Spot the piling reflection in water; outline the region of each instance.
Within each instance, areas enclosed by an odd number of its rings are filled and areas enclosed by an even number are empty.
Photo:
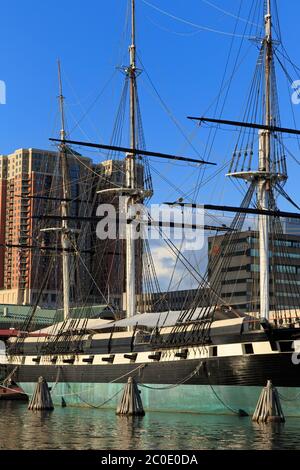
[[[106,450],[119,449],[123,450],[132,449],[156,450],[161,449],[171,450],[232,449],[297,449],[300,438],[300,418],[289,418],[285,424],[276,423],[264,424],[252,423],[251,417],[241,418],[234,416],[215,416],[211,415],[155,413],[148,412],[145,417],[121,417],[116,415],[114,410],[83,409],[72,407],[62,408],[56,407],[54,412],[28,412],[26,404],[12,402],[0,403],[0,449],[102,449]]]

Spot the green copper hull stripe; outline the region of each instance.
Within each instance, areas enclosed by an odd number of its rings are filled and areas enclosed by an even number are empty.
[[[149,411],[202,413],[211,414],[231,414],[241,409],[250,414],[254,412],[262,387],[250,386],[222,386],[196,385],[183,385],[172,388],[167,385],[150,385],[151,388],[140,387],[144,409]],[[107,409],[116,407],[122,395],[124,385],[120,384],[60,383],[54,384],[48,383],[52,390],[52,397],[54,404],[61,405],[62,396],[68,406],[92,406]],[[278,387],[278,391],[281,397],[281,402],[285,416],[300,416],[300,388],[284,387]],[[36,383],[20,383],[20,385],[27,394],[32,394],[35,388]]]

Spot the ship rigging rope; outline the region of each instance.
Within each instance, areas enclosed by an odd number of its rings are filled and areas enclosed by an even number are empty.
[[[187,135],[182,127],[179,122],[173,114],[162,98],[154,84],[142,61],[138,55],[143,70],[146,75],[150,85],[154,91],[155,95],[159,102],[162,108],[166,113],[175,125],[182,135],[188,144],[193,148],[195,152],[199,155],[199,153],[192,142],[195,137],[195,130],[191,135]],[[241,64],[237,64],[238,56],[236,62],[234,69],[228,81],[224,84],[227,69],[230,57],[230,51],[229,54],[223,77],[222,82],[219,93],[213,102],[204,114],[208,111],[215,101],[217,101],[217,108],[221,95],[221,94],[226,85],[231,84],[234,75],[238,69]],[[187,198],[182,191],[160,173],[155,168],[151,167],[152,171],[155,172],[180,194]],[[201,169],[201,175],[202,173],[201,182],[198,176],[198,182],[190,192],[190,194],[194,193],[194,196],[199,193],[199,187],[203,187],[202,183],[204,174],[204,169]],[[222,172],[226,166],[230,163],[231,159],[227,162],[218,170],[216,174],[212,175],[209,179],[213,178],[218,174]],[[207,144],[205,145],[200,142],[204,147],[205,154],[207,151]],[[213,150],[211,145],[209,155],[211,155]],[[231,51],[232,47],[232,42],[229,50]],[[194,175],[194,170],[193,172],[190,176]],[[248,50],[246,56],[250,49],[251,45]],[[226,99],[225,98],[223,106],[224,106]],[[241,60],[244,61],[245,57]],[[199,128],[194,128],[197,130]]]
[[[167,11],[163,10],[160,8],[145,0],[142,0],[143,3],[148,6],[162,14],[168,17],[177,21],[188,25],[200,30],[205,31],[211,32],[227,36],[234,37],[253,39],[253,36],[245,36],[241,34],[233,33],[219,30],[202,25],[197,24],[184,19],[184,18],[179,17],[167,12]]]
[[[236,19],[243,22],[246,22],[247,24],[255,26],[261,29],[262,28],[261,25],[258,24],[250,21],[246,19],[236,15],[222,8],[207,0],[201,0],[202,2],[219,11],[225,14],[226,15]]]
[[[90,112],[99,99],[103,94],[110,83],[111,83],[115,76],[117,72],[117,70],[115,69],[100,91],[90,105],[85,111],[81,103],[79,103],[81,108],[83,112],[83,114],[80,119],[76,120],[75,121],[75,126],[70,130],[68,134],[71,135],[78,126],[81,130],[80,124]],[[74,88],[73,91],[74,93]]]
[[[208,281],[206,277],[202,275],[197,270],[189,261],[186,257],[176,246],[169,238],[165,236],[164,230],[160,227],[155,227],[156,230],[158,230],[160,235],[163,236],[163,240],[171,251],[176,257],[176,260],[181,262],[183,265],[199,284],[201,286],[207,285]],[[230,307],[230,304],[223,299],[218,293],[217,289],[213,288],[213,286],[209,286],[211,290],[214,294],[221,302],[224,306]],[[254,188],[253,186],[252,191],[250,186],[249,190],[250,198],[253,193]],[[233,309],[232,310],[238,318],[240,316],[238,312]],[[184,309],[184,315],[191,309]],[[146,214],[151,221],[152,219],[150,214]]]
[[[155,87],[152,82],[150,77],[146,70],[145,71],[149,81],[153,88],[160,102],[164,109],[174,122],[176,126],[180,130],[182,134],[185,134],[174,117],[172,115],[159,95]],[[205,171],[203,168],[198,175],[198,182],[196,185],[195,189],[192,189],[191,193],[194,193],[194,200],[199,191],[199,187],[201,185]],[[229,53],[222,82],[221,88],[217,97],[217,108],[219,101],[222,92],[222,88],[224,83],[226,72],[228,66],[230,55]],[[234,68],[228,83],[231,83],[233,76],[237,69],[237,63],[239,56],[238,54]],[[191,144],[194,149],[190,138],[184,135],[185,139]],[[211,142],[209,154],[210,156],[212,152],[213,142]],[[206,155],[208,145],[206,143],[205,148],[205,153]],[[223,107],[224,106],[228,92],[227,88],[226,98],[225,96]],[[231,51],[233,43],[233,37],[230,48]],[[240,13],[241,3],[238,11],[238,15]],[[236,21],[234,32],[236,31],[237,23]],[[246,28],[244,34],[244,36],[246,32]],[[141,59],[139,59],[141,63]],[[178,192],[177,188],[176,189]]]
[[[234,42],[234,37],[232,37],[222,79],[220,86],[219,92],[216,98],[212,104],[215,103],[214,115],[222,115],[229,95],[230,90],[232,86],[234,76],[236,73],[240,65],[239,60],[242,50],[242,46],[244,39],[240,43],[236,57],[234,61],[233,68],[226,83],[225,82],[233,50]],[[209,162],[209,160],[213,150],[215,141],[217,134],[217,128],[214,132],[210,129],[207,142],[205,148],[204,154],[207,158]],[[198,179],[198,185],[202,186],[203,180],[207,170],[203,167],[201,178],[199,172]],[[195,200],[199,195],[199,188],[197,192],[196,189],[193,196]],[[238,10],[238,17],[240,14],[241,9],[242,5],[242,2],[240,2]],[[236,21],[233,32],[235,33],[237,29],[238,25],[238,21]],[[244,38],[246,34],[247,26],[246,24],[243,32]],[[224,89],[225,93],[223,98],[221,103],[221,97]],[[210,105],[208,109],[210,109],[212,105]]]
[[[137,53],[137,56],[150,85],[152,88],[162,108],[169,117],[171,121],[172,121],[186,141],[196,153],[199,157],[201,155],[200,154],[192,142],[190,138],[186,133],[181,125],[174,115],[171,110],[163,99],[153,81],[150,76],[150,75],[142,61],[140,56]]]
[[[228,86],[225,92],[222,105],[221,102],[221,98],[223,89],[230,63],[234,45],[234,37],[231,37],[230,45],[222,78],[218,95],[217,95],[214,113],[214,117],[218,114],[221,116],[223,112],[233,80],[233,77],[235,73],[243,42],[244,39],[241,41],[238,49],[238,53],[235,59],[233,68],[229,76],[228,82]],[[210,129],[204,155],[208,155],[208,158],[210,158],[214,146],[215,138],[216,140],[217,128],[212,137],[212,129]],[[240,2],[238,9],[238,14],[239,16],[242,6],[242,2]],[[235,33],[238,26],[237,20],[235,23],[233,32]],[[201,179],[201,183],[205,173],[205,169],[203,169],[203,173]],[[246,30],[246,25],[243,33],[245,36]],[[221,103],[220,109],[218,108]]]
[[[202,287],[209,283],[205,276],[201,275],[193,266],[183,254],[176,246],[171,240],[164,236],[164,241],[172,252],[176,257],[176,262],[180,261],[183,265],[199,284],[199,287]],[[211,292],[213,292],[216,298],[220,301],[222,305],[226,306],[232,309],[232,310],[238,318],[240,313],[233,308],[229,304],[219,295],[217,290],[210,286]],[[186,317],[186,316],[191,317],[196,309],[186,307],[186,309],[184,305],[181,311],[181,316]],[[162,228],[156,228],[162,236],[163,233]],[[203,315],[204,317],[211,314],[211,312],[207,312],[207,313]],[[151,216],[148,214],[149,219],[151,220]],[[200,278],[198,279],[195,274]]]
[[[92,281],[96,288],[99,292],[100,294],[106,302],[109,309],[113,314],[114,312],[113,308],[109,305],[109,300],[102,291],[99,286],[95,278],[90,271],[87,266],[83,258],[80,253],[81,252],[77,252],[78,256],[82,264],[88,275]],[[75,244],[74,246],[71,240],[71,243],[75,250]]]
[[[283,63],[282,63],[275,50],[274,54],[278,61],[286,77],[288,88],[288,94],[291,86],[293,87],[293,83],[294,81],[287,69],[286,61],[287,61],[293,66],[294,70],[294,71],[298,76],[299,67],[292,63],[288,56],[286,57],[278,48],[278,52],[283,55]],[[295,116],[294,107],[292,101],[293,100],[290,100],[290,104],[293,120],[294,128],[297,129],[296,117]],[[298,135],[297,137],[297,141],[299,149],[300,149],[300,140]],[[283,50],[285,50],[283,44],[282,46]],[[284,148],[284,145],[282,141],[282,145]],[[276,134],[275,137],[276,139]]]
[[[185,136],[187,140],[188,140],[191,145],[192,145],[191,141],[189,141],[189,139]],[[73,156],[79,160],[77,156],[75,155]],[[150,77],[148,76],[149,81],[151,81]],[[73,153],[71,149],[68,150],[72,153]],[[84,164],[82,163],[84,162],[80,161],[81,164]],[[91,170],[88,168],[91,172],[93,170]],[[151,83],[152,85],[153,88],[153,83]],[[175,189],[178,191],[178,188]],[[146,71],[145,71],[147,75],[148,75]],[[156,92],[157,94],[157,90],[155,90]],[[118,186],[117,184],[116,186]]]

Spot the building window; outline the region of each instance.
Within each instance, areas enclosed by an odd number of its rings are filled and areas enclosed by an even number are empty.
[[[227,298],[235,297],[240,296],[244,297],[245,296],[247,295],[247,291],[234,291],[232,292],[226,293],[222,293],[222,297]]]
[[[300,254],[299,253],[281,252],[277,251],[275,252],[269,251],[269,257],[276,256],[276,257],[285,258],[294,258],[298,259],[300,258]],[[259,250],[255,249],[251,249],[250,252],[250,256],[255,257],[259,257]],[[238,254],[240,254],[239,252]]]
[[[300,269],[298,267],[298,271],[296,266],[288,265],[279,265],[279,264],[274,266],[276,272],[281,273],[298,274],[300,273]],[[251,272],[259,272],[260,268],[261,267],[257,264],[251,264]],[[273,266],[270,266],[270,270],[273,271]]]
[[[297,274],[297,268],[296,266],[286,265],[276,265],[275,268],[277,272],[282,273],[288,273]]]

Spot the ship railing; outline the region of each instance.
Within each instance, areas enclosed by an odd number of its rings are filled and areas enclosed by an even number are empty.
[[[269,323],[277,328],[285,328],[289,327],[292,328],[296,328],[294,327],[300,328],[300,316],[294,315],[296,316],[289,316],[285,318],[286,317],[272,318]]]

